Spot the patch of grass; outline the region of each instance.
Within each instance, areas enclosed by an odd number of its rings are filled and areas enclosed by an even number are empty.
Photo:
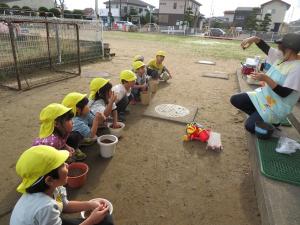
[[[183,48],[194,53],[195,54],[200,57],[211,57],[219,59],[233,59],[243,61],[248,57],[253,57],[257,55],[264,57],[264,53],[254,45],[250,48],[244,51],[240,46],[241,41],[235,40],[225,40],[211,39],[200,37],[179,36],[162,34],[148,33],[142,33],[120,32],[104,32],[104,40],[109,43],[109,39],[121,39],[140,40],[154,42],[162,42],[165,44],[167,43],[172,45],[176,45],[177,48]]]

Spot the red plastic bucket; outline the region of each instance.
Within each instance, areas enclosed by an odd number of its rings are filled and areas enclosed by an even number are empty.
[[[89,169],[88,165],[84,163],[80,162],[73,162],[75,163],[71,163],[68,167],[68,174],[67,183],[69,187],[74,188],[78,188],[82,187],[85,183]]]

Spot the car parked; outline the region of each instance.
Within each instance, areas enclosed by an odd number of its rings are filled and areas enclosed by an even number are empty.
[[[220,37],[225,36],[226,32],[219,28],[210,28],[209,33],[208,31],[206,35],[209,36]]]

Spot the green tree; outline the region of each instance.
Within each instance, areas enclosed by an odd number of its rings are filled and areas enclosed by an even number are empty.
[[[189,25],[187,26],[192,26],[194,22],[195,17],[194,17],[193,13],[192,8],[190,8],[190,7],[186,9],[184,16],[184,21]]]
[[[260,13],[260,9],[258,8],[254,8],[250,15],[246,18],[245,24],[245,28],[248,30],[252,31],[254,30],[258,30],[259,27],[258,24],[260,22],[257,18],[257,17]]]
[[[39,16],[44,17],[46,16],[46,12],[50,11],[45,7],[41,7],[37,10],[39,11]]]
[[[7,13],[7,9],[9,9],[9,6],[8,5],[4,3],[0,3],[0,14],[3,14],[5,10]]]
[[[63,14],[64,18],[73,18],[72,11],[68,10],[64,10],[64,13]]]
[[[271,25],[272,18],[271,20],[271,14],[267,13],[268,14],[265,14],[264,18],[260,25],[260,29],[261,31],[265,31],[265,32],[269,30],[269,26]]]
[[[72,13],[73,13],[73,18],[78,19],[82,19],[83,15],[83,10],[78,9],[74,9]]]
[[[56,17],[60,17],[61,13],[60,13],[59,9],[55,8],[51,8],[50,10],[49,8],[49,12],[50,12]]]

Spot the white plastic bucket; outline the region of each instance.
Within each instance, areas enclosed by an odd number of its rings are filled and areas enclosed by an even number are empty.
[[[118,142],[118,138],[116,136],[112,135],[101,135],[103,136],[98,137],[97,141],[99,145],[100,149],[100,155],[104,158],[110,158],[114,155],[116,150],[116,146]],[[104,143],[103,140],[109,140],[112,142],[110,143]]]
[[[110,127],[112,126],[112,123],[108,123],[108,128],[110,132],[110,134],[116,136],[118,138],[122,136],[123,130],[125,126],[125,124],[121,122],[118,122],[118,124],[122,127],[118,128],[114,128]]]

